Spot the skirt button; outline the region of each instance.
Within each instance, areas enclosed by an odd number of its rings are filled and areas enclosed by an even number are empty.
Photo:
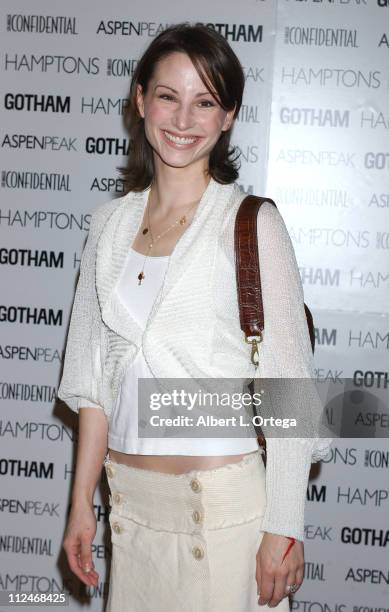
[[[201,514],[198,510],[194,510],[192,514],[193,521],[196,523],[200,523],[202,519],[202,515]]]
[[[195,492],[199,492],[201,489],[201,485],[199,481],[195,478],[191,480],[190,485],[193,491]]]
[[[112,528],[116,534],[120,534],[122,532],[122,528],[118,523],[114,523],[112,526]]]
[[[204,555],[204,552],[202,548],[198,546],[194,546],[192,550],[192,553],[195,559],[199,560],[203,559]]]
[[[122,499],[120,494],[119,493],[115,493],[113,497],[113,501],[117,504],[120,504]]]

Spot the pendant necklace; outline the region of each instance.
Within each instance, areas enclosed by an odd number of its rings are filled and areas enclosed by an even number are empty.
[[[144,270],[145,263],[150,251],[159,239],[163,236],[174,227],[178,224],[183,226],[187,221],[186,216],[195,205],[195,204],[199,202],[201,198],[193,202],[187,212],[178,219],[170,226],[163,232],[157,236],[155,240],[153,238],[151,227],[149,211],[149,204],[150,198],[149,198],[147,206],[148,225],[142,230],[142,234],[145,235],[150,234],[152,242],[148,245],[148,252],[145,256],[141,272],[137,275],[138,281],[138,285],[142,285],[141,284],[145,277]]]

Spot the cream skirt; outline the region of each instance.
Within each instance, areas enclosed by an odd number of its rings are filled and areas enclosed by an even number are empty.
[[[255,612],[273,609],[279,612],[290,612],[289,598],[284,598],[280,604],[273,608],[257,605],[256,556],[262,537],[261,524],[266,501],[265,471],[260,451],[246,455],[241,461],[210,470],[196,470],[177,475],[131,467],[111,461],[108,454],[104,463],[110,488],[112,555],[107,612]]]

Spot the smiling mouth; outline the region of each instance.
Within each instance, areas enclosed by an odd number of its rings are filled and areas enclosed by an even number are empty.
[[[198,140],[198,137],[179,137],[174,135],[164,130],[163,131],[164,134],[168,140],[175,144],[180,144],[184,145],[193,144]]]

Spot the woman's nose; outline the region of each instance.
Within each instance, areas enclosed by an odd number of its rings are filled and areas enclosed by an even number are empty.
[[[181,104],[176,109],[174,118],[174,122],[177,128],[181,130],[185,130],[193,126],[193,120],[192,111],[190,105]]]

